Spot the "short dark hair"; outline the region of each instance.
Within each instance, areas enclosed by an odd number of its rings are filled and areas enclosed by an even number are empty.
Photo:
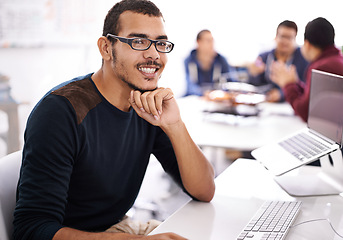
[[[288,20],[286,20],[282,22],[278,25],[277,30],[277,32],[280,27],[285,27],[294,29],[296,31],[296,35],[298,31],[298,28],[295,22]]]
[[[196,39],[197,41],[201,39],[201,37],[203,34],[204,33],[211,33],[210,30],[206,29],[204,29],[200,31],[197,35]]]
[[[333,26],[329,21],[324,18],[320,17],[318,17],[307,24],[305,28],[304,39],[307,40],[313,45],[321,49],[323,49],[327,47],[327,46],[334,45],[335,31]]]
[[[140,13],[146,15],[160,17],[164,17],[159,9],[155,4],[148,0],[122,0],[114,5],[108,12],[106,17],[104,21],[103,32],[102,36],[106,36],[109,33],[116,35],[119,33],[120,29],[120,25],[119,21],[118,21],[121,14],[126,11],[131,11],[135,13]],[[110,42],[111,41],[115,39],[110,38]]]

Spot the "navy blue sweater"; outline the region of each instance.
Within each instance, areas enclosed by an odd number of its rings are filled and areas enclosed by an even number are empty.
[[[23,152],[23,159],[17,194],[17,203],[14,215],[14,239],[23,240],[30,239],[39,240],[52,239],[55,233],[61,228],[65,226],[88,231],[102,231],[121,220],[124,215],[132,206],[137,196],[148,164],[150,153],[154,154],[161,163],[164,169],[182,186],[175,155],[168,137],[160,128],[150,124],[138,116],[132,108],[129,112],[121,111],[109,103],[98,91],[89,74],[72,80],[60,85],[47,94],[36,106],[29,117],[25,133],[25,142]]]
[[[272,50],[261,54],[259,56],[266,65],[266,71],[254,77],[250,76],[249,82],[254,85],[258,86],[268,84],[272,84],[274,87],[279,88],[269,77],[270,73],[270,65],[271,65],[273,61],[277,61],[277,59],[275,55],[275,49]],[[289,65],[293,64],[296,68],[298,76],[301,81],[305,82],[305,72],[309,64],[302,55],[301,51],[299,47],[297,47],[294,52],[292,56],[288,61],[286,64]]]

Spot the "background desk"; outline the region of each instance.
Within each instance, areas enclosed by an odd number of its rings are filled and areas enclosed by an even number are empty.
[[[200,146],[205,146],[250,151],[263,145],[271,141],[275,141],[306,126],[306,125],[299,117],[294,115],[293,110],[288,103],[263,103],[258,105],[260,112],[259,116],[255,117],[226,116],[223,114],[214,114],[204,113],[203,110],[210,108],[215,103],[206,101],[196,95],[177,99],[180,109],[182,118],[186,125],[189,132],[196,144]]]
[[[238,159],[220,175],[216,179],[216,192],[213,200],[209,203],[190,201],[170,217],[151,233],[174,232],[183,236],[191,240],[219,240],[226,239],[231,240],[235,239],[260,206],[266,200],[296,200],[290,196],[273,180],[273,176],[261,165],[255,160]],[[334,196],[309,197],[297,198],[303,202],[302,208],[295,223],[301,222],[313,219],[325,218],[329,218],[333,225],[339,233],[343,234],[343,197],[339,195]],[[335,235],[327,221],[318,221],[304,224],[291,229],[288,235],[287,239],[296,240],[317,240],[342,239]],[[316,170],[316,167],[306,166],[294,171],[306,173],[310,173]]]

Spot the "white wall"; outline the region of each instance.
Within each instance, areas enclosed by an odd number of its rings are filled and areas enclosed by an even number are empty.
[[[297,41],[300,46],[303,42],[303,34],[306,23],[315,18],[321,16],[326,18],[334,25],[336,32],[336,44],[341,47],[343,43],[343,18],[342,14],[343,0],[290,0],[286,1],[276,0],[245,0],[235,1],[213,0],[152,0],[159,6],[163,13],[166,21],[167,32],[170,40],[175,43],[175,49],[169,55],[169,62],[160,83],[162,87],[167,86],[172,88],[176,96],[181,96],[185,89],[183,59],[195,45],[195,35],[202,29],[207,28],[211,30],[215,38],[217,50],[227,57],[231,64],[241,64],[247,61],[253,61],[259,52],[273,46],[276,27],[282,21],[287,19],[295,21],[298,25],[299,31]],[[70,12],[69,17],[78,12],[75,6],[85,6],[82,10],[87,16],[87,34],[82,36],[82,40],[74,38],[72,43],[68,43],[68,35],[63,39],[54,39],[60,44],[52,43],[46,47],[28,48],[0,48],[0,72],[11,77],[12,95],[19,101],[24,101],[30,103],[22,113],[22,118],[25,119],[31,108],[45,92],[58,83],[99,69],[101,61],[96,45],[97,38],[101,35],[103,20],[108,10],[116,2],[112,0],[95,1],[91,0],[44,0],[56,4],[66,4],[62,7]],[[5,2],[9,3],[13,0],[0,0],[0,5]],[[0,123],[4,125],[4,120],[0,117]],[[21,129],[25,126],[25,121],[21,123]],[[24,0],[14,0],[18,2],[27,2]],[[50,37],[55,29],[51,29]],[[60,20],[67,25],[67,21]]]
[[[163,12],[166,20],[167,28],[170,40],[176,43],[175,49],[171,55],[169,64],[172,65],[172,69],[173,82],[183,80],[183,70],[182,61],[189,51],[195,44],[195,36],[202,29],[207,28],[211,30],[215,38],[217,50],[227,57],[231,64],[235,65],[239,65],[247,61],[253,61],[259,52],[274,46],[274,39],[277,25],[284,20],[288,19],[296,22],[299,30],[297,38],[297,43],[302,46],[303,40],[304,29],[307,23],[317,17],[325,17],[334,25],[336,32],[336,45],[343,46],[343,17],[342,13],[343,5],[343,1],[339,0],[289,0],[285,1],[277,0],[242,0],[238,1],[222,0],[194,0],[190,1],[184,0],[167,1],[163,0],[155,0]],[[178,86],[182,86],[181,82]]]
[[[336,30],[336,45],[343,46],[343,18],[342,14],[343,4],[342,0],[290,0],[286,1],[274,0],[262,0],[258,1],[252,0],[231,1],[215,0],[176,0],[172,1],[160,0],[153,0],[163,12],[166,22],[167,32],[171,41],[175,43],[175,48],[169,56],[169,62],[161,81],[161,85],[172,87],[177,96],[182,95],[184,88],[184,77],[183,60],[189,52],[195,45],[195,35],[202,29],[207,28],[211,30],[215,38],[217,50],[227,57],[231,64],[238,65],[249,61],[253,61],[258,53],[273,46],[276,28],[279,23],[286,19],[293,20],[298,24],[299,30],[297,41],[300,46],[303,42],[303,34],[306,23],[319,16],[326,17],[334,26]],[[13,88],[13,93],[16,98],[28,101],[36,100],[44,92],[57,83],[88,72],[95,71],[100,67],[100,58],[96,45],[97,38],[101,33],[103,20],[109,8],[116,2],[112,0],[97,1],[98,5],[89,0],[90,4],[89,14],[95,23],[91,24],[87,40],[83,35],[83,42],[79,43],[73,39],[72,44],[68,44],[44,48],[0,48],[0,72],[10,76]],[[63,1],[65,5],[69,3],[83,2],[82,0],[74,0],[70,1]],[[27,91],[28,85],[35,85],[34,89]],[[15,0],[20,2],[25,0]]]

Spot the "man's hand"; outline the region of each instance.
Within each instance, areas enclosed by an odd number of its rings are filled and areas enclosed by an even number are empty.
[[[187,240],[186,238],[182,237],[181,236],[174,233],[164,233],[148,236],[137,235],[126,233],[121,233],[99,232],[87,232],[74,229],[66,227],[65,227],[63,228],[62,228],[54,235],[53,240],[63,240],[67,239],[80,240],[98,240],[103,239],[114,240],[118,239],[119,240],[131,240],[135,239],[154,240]]]
[[[281,93],[279,89],[274,88],[272,89],[271,90],[267,92],[266,97],[267,101],[270,102],[279,102],[281,98]]]
[[[161,233],[163,234],[158,234],[144,237],[141,239],[152,240],[187,240],[187,239],[178,235],[174,233]]]
[[[282,88],[288,84],[297,82],[298,78],[298,77],[295,65],[288,66],[284,63],[279,61],[276,61],[272,63],[271,68],[270,78],[273,82],[277,84]]]
[[[141,117],[152,124],[156,126],[166,127],[172,125],[181,121],[180,112],[172,91],[168,88],[159,88],[155,90],[142,93],[139,91],[131,91],[129,101],[131,105],[140,117]]]
[[[264,62],[262,61],[261,57],[258,57],[255,61],[254,63],[248,65],[247,67],[249,72],[252,76],[256,76],[264,72],[266,67]]]

